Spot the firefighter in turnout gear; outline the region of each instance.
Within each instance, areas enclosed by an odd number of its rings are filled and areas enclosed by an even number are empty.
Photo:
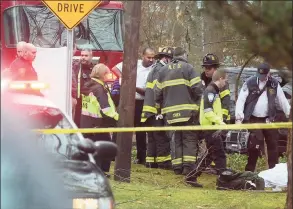
[[[161,68],[171,61],[173,57],[173,48],[162,48],[162,50],[155,56],[156,62],[153,66],[151,71],[148,76],[147,80],[145,96],[143,108],[142,113],[141,122],[148,124],[146,126],[162,127],[164,126],[164,122],[163,118],[159,118],[160,114],[160,104],[156,104],[154,94],[155,94],[154,89],[156,85],[158,74]],[[149,167],[154,168],[171,169],[172,167],[171,163],[170,146],[170,142],[168,137],[165,131],[156,131],[152,132],[148,132],[148,142],[147,147],[146,166]]]
[[[161,109],[161,113],[164,115],[167,125],[176,126],[184,126],[198,123],[199,102],[203,91],[203,87],[199,76],[194,69],[187,61],[187,55],[185,50],[178,46],[174,51],[174,58],[172,62],[161,68],[158,76],[157,87],[155,91],[155,99],[156,103],[162,104]],[[196,160],[198,137],[197,132],[191,131],[175,131],[174,135],[175,147],[175,156],[172,160],[172,164],[175,174],[180,174],[187,175],[191,170],[192,164],[194,164]]]
[[[205,90],[203,94],[200,106],[200,123],[202,126],[209,125],[226,125],[223,121],[223,115],[222,111],[223,111],[221,102],[220,95],[221,94],[220,89],[226,85],[227,80],[227,76],[224,70],[219,70],[215,71],[212,77],[212,81]],[[205,168],[210,165],[211,161],[215,162],[215,168],[218,173],[226,168],[226,157],[223,145],[220,134],[216,134],[217,131],[212,130],[210,131],[204,131],[203,137],[205,138],[208,154],[203,160],[200,167]]]
[[[204,67],[204,71],[201,75],[202,82],[205,87],[205,88],[209,85],[212,80],[212,76],[214,72],[218,69],[220,65],[219,60],[217,56],[213,54],[208,54],[203,58],[203,62],[202,67]],[[230,94],[229,85],[227,81],[224,87],[220,89],[220,96],[222,107],[223,118],[225,123],[230,123]]]
[[[236,123],[269,123],[275,121],[277,107],[277,103],[280,108],[285,114],[287,118],[289,118],[290,110],[290,106],[277,79],[269,76],[270,68],[269,64],[263,62],[258,68],[257,75],[251,77],[243,84],[236,104],[235,113]],[[263,149],[264,147],[264,141],[266,142],[268,154],[268,163],[271,170],[278,162],[278,132],[274,129],[260,129],[258,130],[251,130],[250,133],[248,147],[248,161],[245,170],[254,172],[258,157]]]
[[[103,64],[98,64],[94,66],[94,67],[90,75],[91,79],[85,83],[84,87],[81,92],[82,100],[81,124],[81,128],[108,127],[112,125],[111,123],[117,123],[119,116],[116,111],[115,106],[108,89],[104,82],[106,76],[110,71],[108,67]],[[89,138],[93,141],[111,141],[110,133],[95,133],[93,134],[84,134],[85,137]],[[104,172],[109,172],[111,159],[104,159],[94,158]]]

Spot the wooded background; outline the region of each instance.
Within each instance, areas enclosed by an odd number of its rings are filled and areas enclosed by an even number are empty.
[[[292,13],[292,1],[225,1],[142,1],[142,12],[140,28],[139,42],[140,52],[143,47],[149,46],[157,49],[163,46],[181,46],[188,50],[188,61],[193,64],[196,70],[201,71],[201,64],[203,56],[207,53],[215,53],[226,67],[241,66],[251,58],[246,66],[256,67],[258,63],[265,61],[271,64],[272,67],[280,70],[285,74],[284,68],[290,71],[285,77],[292,83],[292,49],[292,26],[293,22]],[[290,129],[288,137],[287,157],[288,159],[288,188],[286,208],[292,208],[292,129]],[[292,112],[291,110],[290,121],[292,121]],[[124,15],[129,15],[127,9]],[[127,0],[123,2],[127,5]]]
[[[157,49],[162,46],[180,46],[186,48],[189,54],[189,62],[193,64],[197,70],[202,70],[200,66],[204,55],[208,53],[215,53],[225,66],[240,66],[244,64],[247,59],[256,53],[258,55],[249,62],[247,66],[255,66],[260,62],[266,60],[274,67],[279,69],[286,67],[292,69],[292,61],[291,57],[292,49],[292,1],[179,1],[142,1],[142,16],[140,28],[140,52],[143,47],[149,46]],[[127,5],[127,0],[123,2]]]

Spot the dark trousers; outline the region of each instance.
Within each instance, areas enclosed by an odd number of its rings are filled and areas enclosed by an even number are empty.
[[[207,151],[207,155],[204,157],[198,160],[196,164],[200,164],[199,165],[200,170],[204,169],[209,166],[210,166],[213,161],[215,164],[215,168],[219,174],[220,170],[221,171],[226,169],[226,157],[224,149],[223,144],[222,138],[220,136],[216,137],[215,135],[213,138],[213,134],[217,131],[206,131],[202,134],[205,139]]]
[[[159,167],[165,167],[165,164],[169,163],[170,164],[171,163],[170,148],[170,141],[165,131],[155,131],[151,132],[148,132],[147,135],[148,135],[147,152],[146,163],[149,163],[151,167],[155,166],[156,163]],[[146,122],[147,127],[148,126],[159,127],[163,127],[164,125],[164,121],[159,119],[160,120],[156,120],[155,116],[151,116],[153,117],[148,118]]]
[[[190,171],[196,160],[197,150],[197,145],[199,140],[198,133],[195,131],[175,131],[173,135],[174,139],[175,145],[174,159],[172,159],[172,165],[175,173],[179,173],[181,172],[183,168]],[[171,124],[174,126],[184,126],[195,125],[191,122],[181,122],[183,123],[179,123]]]
[[[278,165],[278,134],[277,130],[273,129],[259,129],[257,130],[250,130],[249,146],[248,151],[248,161],[245,170],[254,172],[256,167],[258,157],[259,157],[261,149],[265,148],[264,147],[264,140],[267,146],[268,158],[269,169],[273,168],[277,163]],[[266,118],[260,118],[252,116],[251,117],[248,123],[265,123]]]
[[[81,128],[86,128],[103,127],[102,123],[103,124],[104,124],[103,119],[99,118],[95,118],[88,116],[81,115]],[[83,134],[85,138],[89,138],[90,139],[94,142],[99,141],[111,141],[110,133],[90,133],[88,134]],[[94,157],[96,164],[105,172],[109,172],[110,168],[111,160],[113,159],[101,159],[95,156]]]
[[[136,140],[137,154],[137,158],[138,162],[143,164],[145,163],[146,153],[146,132],[136,132]],[[143,106],[144,101],[142,100],[136,100],[135,103],[134,127],[140,127],[144,124],[142,123],[141,122],[141,117]]]
[[[81,118],[82,104],[82,100],[81,98],[77,98],[77,103],[75,107],[75,110],[74,121],[78,128],[82,127],[81,126]]]

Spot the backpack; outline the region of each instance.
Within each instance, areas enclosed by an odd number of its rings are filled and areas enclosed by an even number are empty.
[[[228,169],[220,173],[220,174],[217,179],[216,185],[218,190],[264,190],[265,186],[265,183],[263,178],[259,177],[257,173],[252,172],[248,171],[242,172],[236,172],[232,170]]]

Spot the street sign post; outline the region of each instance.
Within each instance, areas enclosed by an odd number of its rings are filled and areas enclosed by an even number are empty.
[[[43,2],[58,18],[64,25],[68,29],[67,34],[67,45],[68,49],[67,64],[67,78],[66,101],[66,111],[69,116],[72,116],[72,100],[71,96],[72,86],[72,68],[73,46],[73,36],[74,38],[73,28],[79,24],[87,15],[99,5],[103,1],[90,1],[86,0],[86,1],[54,0],[43,0]]]

